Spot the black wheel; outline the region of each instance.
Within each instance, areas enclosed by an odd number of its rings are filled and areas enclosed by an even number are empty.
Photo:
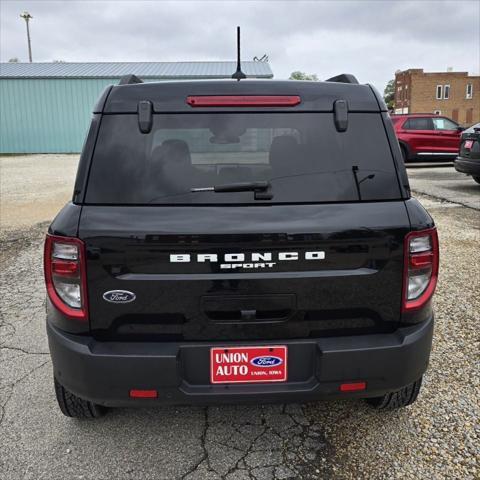
[[[98,418],[104,415],[106,408],[104,407],[82,399],[73,394],[60,384],[56,378],[54,378],[55,391],[57,400],[62,413],[66,416],[75,418],[90,419]]]
[[[480,177],[474,176],[472,177],[473,179],[476,183],[480,184]]]
[[[408,153],[406,147],[404,145],[400,145],[402,156],[404,163],[408,162]]]
[[[414,403],[418,396],[422,382],[422,376],[420,379],[405,387],[400,390],[386,394],[380,397],[369,398],[365,400],[376,409],[383,410],[392,410],[405,407]]]

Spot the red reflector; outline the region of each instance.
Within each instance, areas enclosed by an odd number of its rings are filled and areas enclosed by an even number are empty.
[[[344,383],[340,385],[340,391],[344,392],[361,391],[366,389],[366,382],[356,382],[352,383]]]
[[[130,397],[135,398],[157,398],[158,395],[156,390],[145,390],[131,389],[129,393]]]
[[[187,103],[193,107],[234,107],[239,106],[244,107],[253,106],[295,106],[302,102],[299,96],[283,96],[278,95],[264,96],[234,95],[236,96],[187,96]]]
[[[52,263],[52,273],[59,275],[72,275],[77,273],[78,269],[78,263],[71,261],[53,260]]]
[[[410,264],[412,267],[416,267],[418,268],[432,265],[433,259],[433,252],[427,252],[425,253],[415,254],[411,254],[410,257]]]

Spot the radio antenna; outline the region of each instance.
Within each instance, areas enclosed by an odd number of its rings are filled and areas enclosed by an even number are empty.
[[[240,28],[241,27],[237,26],[237,68],[234,74],[232,74],[232,78],[237,80],[238,82],[239,80],[247,78],[245,74],[243,73],[241,69],[240,48]]]

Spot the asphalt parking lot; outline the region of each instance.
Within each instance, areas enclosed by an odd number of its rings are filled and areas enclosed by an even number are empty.
[[[412,189],[434,218],[438,226],[441,245],[440,279],[436,297],[436,328],[431,363],[420,397],[413,406],[398,412],[382,413],[371,410],[361,401],[321,402],[311,404],[196,407],[164,407],[156,409],[116,409],[100,420],[83,422],[63,417],[56,405],[44,325],[44,291],[42,275],[42,243],[49,221],[71,194],[78,156],[32,156],[0,157],[1,221],[0,288],[0,479],[77,479],[225,479],[230,480],[253,479],[320,478],[334,479],[433,478],[475,479],[480,477],[480,409],[478,400],[480,392],[479,343],[480,301],[478,295],[480,284],[480,187],[470,178],[455,172],[451,166],[436,168],[409,168]]]
[[[428,168],[428,164],[412,163],[407,165],[407,169],[412,189],[418,194],[422,194],[441,201],[447,201],[475,209],[480,209],[480,185],[473,180],[472,177],[456,172],[454,168],[449,164],[439,163],[433,168]]]

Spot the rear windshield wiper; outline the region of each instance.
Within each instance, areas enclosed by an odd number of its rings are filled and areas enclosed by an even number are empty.
[[[217,193],[234,192],[243,192],[252,191],[255,193],[254,200],[269,200],[273,198],[273,195],[270,190],[271,186],[268,181],[258,181],[254,182],[242,182],[219,185],[208,187],[201,187],[191,188],[191,192],[195,193],[198,192],[213,192]]]
[[[374,174],[367,175],[367,176],[360,180],[358,178],[359,167],[357,166],[352,166],[352,171],[354,178],[358,196],[358,200],[361,201],[362,199],[361,192],[361,188],[360,186],[364,181],[373,179],[376,175]]]

